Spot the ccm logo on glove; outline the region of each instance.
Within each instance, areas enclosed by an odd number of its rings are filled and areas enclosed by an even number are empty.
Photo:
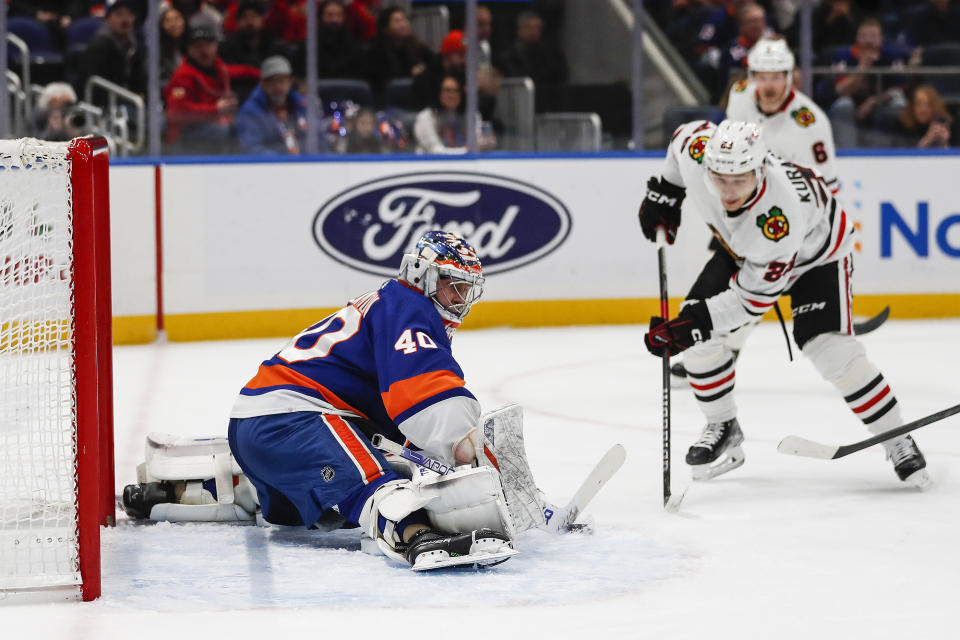
[[[644,236],[655,243],[656,239],[656,230],[661,227],[665,230],[668,244],[673,244],[681,219],[681,206],[685,196],[685,188],[670,183],[665,180],[651,177],[648,181],[646,195],[639,211],[639,219]]]
[[[648,332],[645,336],[644,342],[648,351],[655,356],[662,357],[666,351],[671,355],[677,354],[708,338],[712,329],[712,324],[705,302],[697,302],[683,308],[677,318],[670,320],[656,316],[651,318]]]

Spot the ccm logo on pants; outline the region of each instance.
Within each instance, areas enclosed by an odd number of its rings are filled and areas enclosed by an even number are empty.
[[[792,308],[792,317],[796,317],[807,312],[821,310],[825,310],[826,306],[826,301],[822,302],[815,302],[801,305],[801,306]]]

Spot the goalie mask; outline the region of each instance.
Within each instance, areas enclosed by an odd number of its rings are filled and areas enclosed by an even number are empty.
[[[480,261],[473,247],[455,233],[441,231],[429,231],[422,236],[411,253],[404,254],[399,272],[398,279],[419,290],[433,302],[447,329],[447,333],[450,338],[482,293],[484,280]]]

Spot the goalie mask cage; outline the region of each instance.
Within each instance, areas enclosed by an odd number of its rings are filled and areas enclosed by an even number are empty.
[[[110,299],[108,151],[104,138],[90,137],[57,144],[31,139],[0,141],[0,600],[27,598],[92,600],[100,596],[100,526],[115,524],[112,415],[111,308]]]

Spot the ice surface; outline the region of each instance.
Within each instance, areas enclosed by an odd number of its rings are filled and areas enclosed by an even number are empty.
[[[555,537],[533,531],[520,539],[521,554],[493,570],[417,575],[380,557],[361,554],[356,532],[330,534],[226,525],[136,524],[122,517],[116,529],[104,531],[103,597],[99,602],[0,607],[2,638],[146,639],[331,637],[562,638],[954,638],[956,597],[960,589],[960,481],[955,471],[960,453],[960,417],[915,432],[936,484],[923,494],[900,484],[878,447],[831,462],[777,454],[775,445],[788,433],[838,445],[868,436],[837,395],[802,357],[790,364],[777,326],[765,323],[753,334],[737,366],[739,417],[746,436],[746,465],[723,477],[691,487],[678,515],[665,514],[661,506],[660,363],[645,353],[639,326],[459,332],[454,347],[471,388],[487,409],[513,400],[525,406],[527,450],[538,484],[556,501],[565,503],[598,458],[616,441],[628,448],[626,465],[588,508],[596,534]],[[133,481],[147,432],[157,430],[183,435],[223,434],[235,393],[284,339],[123,347],[115,350],[117,489]],[[955,364],[960,354],[960,321],[892,321],[863,339],[871,359],[887,374],[908,421],[960,402]],[[703,424],[689,391],[673,391],[674,490],[690,481],[682,457]]]

